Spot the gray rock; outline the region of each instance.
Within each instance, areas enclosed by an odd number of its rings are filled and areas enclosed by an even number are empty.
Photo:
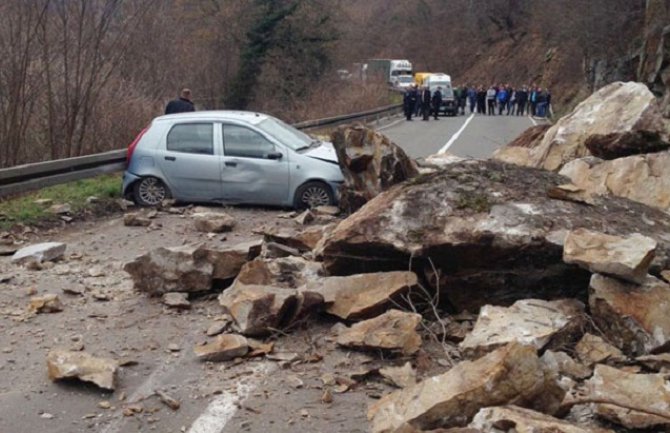
[[[55,260],[62,257],[66,249],[66,244],[58,242],[49,242],[45,243],[35,244],[19,249],[12,257],[12,262],[21,265],[31,262],[43,263],[42,262]]]

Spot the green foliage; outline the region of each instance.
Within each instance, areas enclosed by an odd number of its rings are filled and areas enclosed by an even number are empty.
[[[46,188],[39,191],[0,202],[0,229],[7,229],[18,223],[33,224],[54,219],[54,215],[48,212],[48,206],[38,204],[34,201],[41,199],[50,199],[55,204],[70,203],[73,214],[80,213],[93,205],[87,203],[87,198],[94,196],[103,201],[120,198],[122,180],[119,174],[105,175]]]

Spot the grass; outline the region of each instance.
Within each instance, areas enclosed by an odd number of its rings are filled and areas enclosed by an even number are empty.
[[[68,203],[71,207],[71,214],[78,214],[97,205],[88,203],[87,199],[93,196],[103,201],[120,198],[122,181],[121,174],[110,174],[45,188],[36,192],[0,201],[0,230],[6,230],[19,223],[29,225],[52,220],[56,218],[49,210],[50,205],[37,204],[35,200],[44,199],[52,200],[52,204],[61,204]]]

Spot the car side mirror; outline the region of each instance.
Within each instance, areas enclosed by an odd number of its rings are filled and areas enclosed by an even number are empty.
[[[280,152],[278,152],[274,151],[276,152],[271,152],[266,155],[266,158],[270,160],[278,160],[282,158],[283,156],[284,155]]]

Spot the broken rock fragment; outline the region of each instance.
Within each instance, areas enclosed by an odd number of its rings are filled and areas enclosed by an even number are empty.
[[[238,275],[244,264],[258,257],[261,251],[262,240],[256,240],[223,247],[200,246],[194,253],[194,257],[198,259],[203,259],[212,264],[213,268],[212,279],[226,280],[234,278]]]
[[[210,290],[213,276],[213,265],[201,254],[196,254],[197,248],[192,246],[182,246],[166,248],[160,247],[140,256],[124,265],[124,270],[130,274],[134,282],[135,289],[153,296],[157,296],[170,292],[200,292]]]
[[[335,224],[329,224],[325,225],[313,226],[297,229],[289,228],[273,228],[264,230],[263,234],[265,242],[274,242],[297,250],[301,252],[308,252],[315,249],[320,240],[331,230],[334,228]]]
[[[407,292],[417,285],[417,276],[412,272],[398,271],[355,275],[344,277],[326,277],[308,284],[307,289],[322,294],[326,307],[326,312],[346,320],[358,320],[373,317],[385,310],[394,298]]]
[[[548,301],[533,299],[518,301],[508,308],[486,305],[480,311],[479,317],[472,332],[460,343],[460,348],[466,352],[477,356],[513,341],[523,344],[531,345],[537,349],[559,347],[578,338],[585,320],[583,303],[575,300],[567,300]]]
[[[231,216],[222,212],[195,212],[192,216],[196,230],[207,233],[221,233],[231,231],[234,227],[236,223],[235,219]]]
[[[427,378],[417,384],[387,395],[369,408],[368,417],[372,423],[372,433],[396,432],[403,427],[411,427],[421,430],[465,426],[480,409],[485,407],[509,404],[536,409],[551,414],[555,412],[564,395],[556,383],[555,373],[547,369],[537,356],[535,348],[512,343],[486,355],[475,361],[465,361],[458,364],[444,374]]]
[[[581,426],[550,416],[531,410],[515,406],[500,406],[481,409],[474,418],[469,427],[478,429],[484,432],[495,432],[512,430],[517,433],[537,433],[541,432],[562,433],[608,433],[613,431],[596,427]]]
[[[339,332],[337,339],[337,343],[342,346],[363,349],[377,349],[401,351],[405,355],[415,354],[421,346],[421,337],[416,330],[422,319],[421,314],[409,313],[393,309],[377,317],[357,323]]]
[[[290,323],[297,313],[296,310],[299,304],[298,293],[295,289],[291,289],[260,285],[249,285],[236,282],[233,286],[225,290],[219,297],[219,302],[226,313],[232,316],[242,334],[250,336],[264,335],[276,329],[280,329]]]
[[[609,235],[584,229],[578,229],[568,233],[565,241],[563,258],[566,263],[575,264],[594,273],[599,273],[609,275],[639,284],[645,280],[657,246],[657,242],[650,238],[637,233],[624,237]]]
[[[403,366],[395,367],[390,366],[379,369],[379,374],[395,386],[402,388],[416,384],[417,378],[417,372],[412,366],[410,362],[406,362]]]
[[[180,309],[187,309],[191,307],[191,305],[188,299],[188,294],[179,292],[170,292],[163,295],[162,302],[167,306],[171,308]]]
[[[600,363],[606,362],[610,360],[615,361],[619,361],[625,359],[625,357],[621,351],[617,348],[608,343],[600,337],[592,334],[586,333],[575,347],[576,354],[582,362],[589,366]]]
[[[30,298],[30,304],[29,309],[36,313],[54,313],[59,312],[63,310],[63,306],[58,295],[54,294],[44,294],[46,295],[37,296]]]
[[[225,361],[244,356],[249,352],[249,344],[246,338],[240,335],[232,334],[218,335],[212,343],[195,347],[194,352],[199,359],[205,361]]]
[[[264,285],[287,288],[297,288],[317,279],[324,273],[320,263],[308,261],[300,257],[285,257],[274,259],[256,259],[245,264],[240,271],[235,283],[255,285]]]
[[[670,424],[670,391],[667,385],[666,375],[660,374],[635,374],[604,365],[597,365],[593,376],[588,382],[589,394],[587,398],[597,401],[596,414],[613,422],[630,429],[667,428]]]
[[[666,351],[670,344],[670,285],[652,276],[648,276],[642,285],[626,282],[596,274],[591,278],[589,302],[591,313],[595,322],[603,331],[609,340],[628,355],[637,356],[660,351]]]
[[[150,218],[147,217],[140,213],[129,213],[124,215],[123,221],[125,226],[132,227],[146,227],[150,226],[152,222]]]
[[[59,350],[53,350],[48,353],[47,358],[48,376],[53,381],[67,379],[78,379],[82,381],[91,382],[103,389],[114,390],[115,386],[115,375],[118,369],[118,363],[110,359],[95,357],[85,352],[78,352]]]
[[[40,263],[48,261],[52,261],[61,258],[65,252],[66,248],[66,244],[58,242],[49,242],[43,243],[35,244],[22,248],[14,253],[12,257],[12,262],[19,265],[23,265],[32,262]]]

